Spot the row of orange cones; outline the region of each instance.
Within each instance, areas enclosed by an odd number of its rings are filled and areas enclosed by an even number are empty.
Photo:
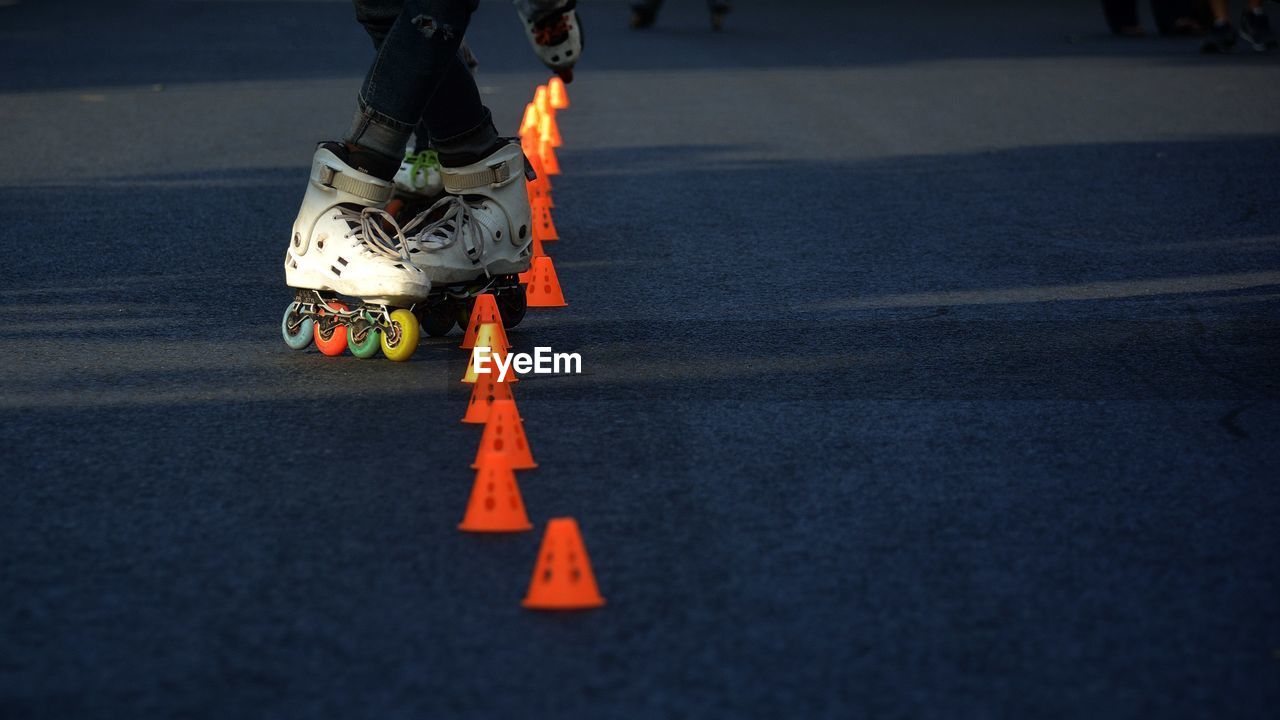
[[[462,531],[486,533],[522,532],[532,529],[516,479],[516,472],[537,468],[510,385],[518,381],[516,376],[500,379],[494,370],[486,374],[475,373],[475,363],[470,360],[462,382],[474,385],[462,423],[485,425],[473,466],[477,472],[465,515],[459,526]],[[534,218],[534,259],[530,270],[521,276],[529,307],[564,307],[566,303],[553,265],[541,242],[559,240],[551,216],[552,201],[549,175],[560,172],[553,149],[561,143],[554,112],[569,106],[566,91],[558,77],[539,87],[527,109],[521,129],[522,144],[538,178],[528,183]],[[567,517],[552,519],[548,522],[523,607],[544,610],[574,610],[604,606],[576,520]],[[489,347],[490,358],[507,358],[510,347],[494,297],[485,293],[476,298],[461,348]]]

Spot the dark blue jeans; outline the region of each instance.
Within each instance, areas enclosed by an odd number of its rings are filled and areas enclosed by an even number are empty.
[[[359,94],[359,107],[346,141],[396,159],[402,158],[409,136],[417,130],[420,144],[428,140],[433,147],[454,153],[491,146],[497,137],[488,109],[483,105],[475,81],[458,51],[478,0],[354,0],[356,15],[373,40],[377,53]]]

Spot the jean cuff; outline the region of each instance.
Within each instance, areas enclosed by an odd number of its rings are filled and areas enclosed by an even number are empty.
[[[484,107],[483,119],[473,127],[464,131],[445,138],[431,137],[431,147],[438,151],[449,154],[482,154],[496,143],[500,137],[493,123],[490,111]]]
[[[363,148],[398,160],[402,158],[408,141],[413,132],[414,126],[394,119],[370,107],[361,99],[353,119],[352,125],[345,139],[349,143],[359,146]]]

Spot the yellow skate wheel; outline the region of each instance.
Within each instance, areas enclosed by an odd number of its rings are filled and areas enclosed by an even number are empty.
[[[385,330],[381,335],[381,346],[383,354],[387,359],[397,362],[407,361],[413,354],[418,346],[420,335],[420,328],[419,321],[409,309],[397,309],[390,314],[391,327]]]

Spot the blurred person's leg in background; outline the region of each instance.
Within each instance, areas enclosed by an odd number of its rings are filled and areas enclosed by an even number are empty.
[[[643,0],[632,5],[631,27],[641,29],[651,27],[655,22],[664,0]],[[723,26],[723,20],[730,8],[729,4],[724,0],[707,0],[707,5],[710,16],[712,28],[719,31]]]
[[[1276,48],[1276,38],[1270,26],[1269,19],[1263,8],[1263,0],[1248,0],[1242,14],[1239,35],[1255,49],[1261,51]],[[1209,0],[1214,18],[1214,25],[1208,37],[1202,45],[1201,50],[1206,53],[1225,53],[1233,50],[1237,40],[1237,32],[1230,22],[1229,0]]]
[[[1144,33],[1138,19],[1137,0],[1103,0],[1104,15],[1110,29],[1113,34],[1130,37],[1142,36]]]

